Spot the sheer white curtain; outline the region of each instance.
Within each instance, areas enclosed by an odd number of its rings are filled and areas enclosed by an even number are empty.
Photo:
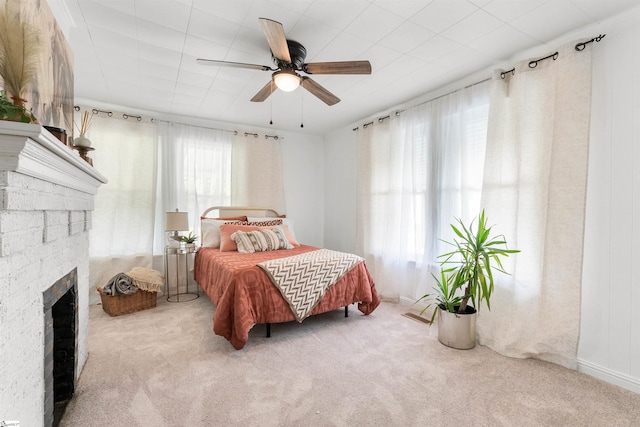
[[[89,136],[96,151],[91,153],[94,167],[106,176],[110,182],[101,186],[95,199],[90,236],[90,281],[97,286],[103,286],[115,273],[128,271],[135,266],[151,267],[154,242],[154,231],[156,204],[157,142],[155,124],[112,118],[93,116]]]
[[[394,300],[403,297],[413,299],[431,289],[431,272],[437,271],[437,256],[441,251],[440,238],[451,237],[449,225],[456,216],[465,219],[475,217],[479,209],[486,137],[489,83],[484,82],[403,111],[398,117],[358,129],[357,251],[365,257],[382,298]]]
[[[562,48],[556,61],[547,58],[531,70],[526,61],[516,65],[515,75],[508,74],[504,81],[498,76],[493,80],[482,201],[490,222],[496,224],[495,230],[505,235],[511,247],[523,250],[507,263],[506,267],[513,275],[500,277],[492,297],[491,311],[483,310],[478,319],[479,342],[505,355],[516,357],[533,357],[575,368],[580,318],[582,257],[591,97],[591,55],[588,49],[577,53],[571,45]]]
[[[226,131],[160,121],[158,125],[160,167],[158,174],[158,201],[156,215],[163,220],[156,222],[156,235],[164,235],[164,212],[179,210],[189,212],[189,229],[199,236],[200,217],[206,208],[218,205],[229,205],[231,201],[232,133]],[[165,243],[163,239],[158,239],[155,249],[155,254],[162,254]]]
[[[90,281],[97,286],[102,286],[117,273],[126,272],[137,266],[162,270],[162,255],[166,243],[165,212],[179,210],[189,212],[190,229],[198,235],[200,214],[209,206],[229,204],[231,199],[231,163],[232,150],[231,133],[212,129],[164,122],[154,123],[125,120],[112,117],[93,116],[89,137],[96,150],[92,156],[95,167],[108,178],[109,182],[101,187],[96,197],[90,241]]]
[[[261,136],[255,137],[251,134],[247,136],[240,135],[233,137],[232,184],[232,191],[231,200],[234,206],[261,206],[273,208],[279,212],[286,212],[284,189],[282,150],[282,142],[272,138],[268,139]]]

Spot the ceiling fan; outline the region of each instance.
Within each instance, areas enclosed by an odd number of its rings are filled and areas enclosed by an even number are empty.
[[[305,63],[306,49],[302,44],[292,40],[287,40],[281,23],[265,18],[259,18],[264,33],[271,50],[272,58],[277,68],[261,65],[206,59],[198,58],[197,62],[204,65],[225,66],[258,70],[263,71],[273,71],[272,78],[250,101],[255,102],[263,102],[278,88],[287,92],[293,91],[300,85],[308,91],[330,106],[338,103],[340,99],[309,77],[300,75],[299,72],[311,75],[316,74],[371,74],[371,65],[369,61],[350,61]]]

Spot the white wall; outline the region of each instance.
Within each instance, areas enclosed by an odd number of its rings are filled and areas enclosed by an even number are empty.
[[[356,183],[357,173],[356,166],[357,162],[356,133],[349,128],[334,133],[325,137],[324,156],[325,168],[324,193],[324,222],[325,226],[324,241],[324,247],[345,252],[355,252],[356,248],[355,242],[356,226]]]
[[[297,240],[301,243],[315,246],[322,247],[324,242],[324,174],[323,141],[321,137],[295,133],[285,133],[283,144],[284,183],[285,191],[286,211],[287,217],[292,219]]]
[[[593,50],[593,74],[592,125],[586,213],[581,332],[579,351],[579,370],[640,393],[640,289],[640,7],[605,23],[607,36]]]
[[[488,76],[493,68],[506,68],[515,61],[544,54],[565,42],[606,33],[606,38],[593,46],[593,91],[592,124],[586,214],[580,346],[578,352],[578,370],[636,392],[640,393],[640,287],[640,7],[597,25],[572,32],[545,46],[540,46],[521,53],[504,64],[497,64],[487,70],[416,99],[406,105],[414,105]],[[381,112],[325,137],[325,245],[352,252],[355,248],[356,134],[351,128],[389,113]]]

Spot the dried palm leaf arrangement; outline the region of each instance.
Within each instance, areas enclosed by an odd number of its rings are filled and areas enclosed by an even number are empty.
[[[23,20],[20,11],[21,2],[13,1],[6,1],[4,7],[0,8],[0,48],[0,72],[5,90],[15,105],[23,106],[26,101],[22,96],[27,86],[35,77],[38,67],[39,56],[42,48],[40,33],[38,29]]]

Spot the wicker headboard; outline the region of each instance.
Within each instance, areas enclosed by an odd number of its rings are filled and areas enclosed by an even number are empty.
[[[224,206],[217,206],[206,209],[201,216],[203,218],[207,217],[216,218],[235,217],[240,216],[263,217],[272,217],[276,218],[280,216],[278,212],[270,208],[258,207],[246,207]]]

